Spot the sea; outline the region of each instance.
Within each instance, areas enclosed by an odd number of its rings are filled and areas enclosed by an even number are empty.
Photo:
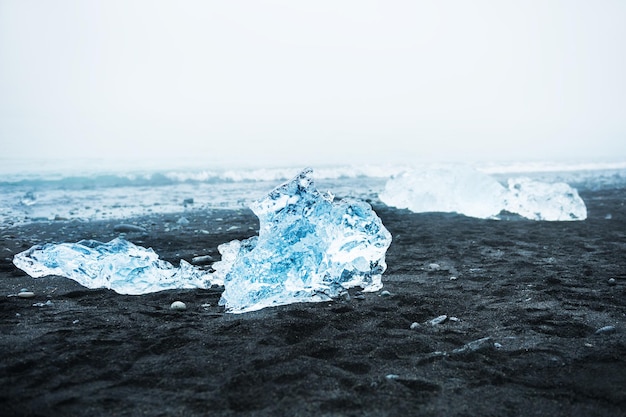
[[[305,166],[265,167],[215,167],[208,164],[177,162],[147,164],[130,161],[115,163],[110,161],[88,160],[49,161],[45,160],[0,160],[0,229],[36,222],[67,221],[90,221],[131,218],[137,216],[164,213],[183,214],[187,212],[211,209],[244,209],[254,200],[262,198],[272,189],[297,175]],[[626,187],[626,161],[594,162],[558,162],[542,161],[522,162],[511,161],[468,164],[506,184],[507,178],[526,177],[550,183],[564,182],[579,190],[600,190]],[[435,166],[435,164],[367,164],[311,166],[318,190],[331,193],[338,198],[350,197],[379,203],[378,196],[389,179],[407,170]]]

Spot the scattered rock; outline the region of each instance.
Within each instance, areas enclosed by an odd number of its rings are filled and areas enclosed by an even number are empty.
[[[390,297],[392,295],[389,291],[385,290],[383,290],[382,292],[381,290],[380,296],[383,297]]]
[[[616,331],[616,327],[611,325],[609,325],[600,328],[596,330],[595,334],[606,334],[613,333]]]
[[[194,199],[192,198],[187,198],[183,200],[183,205],[185,206],[189,205],[193,205],[194,203]]]
[[[614,278],[610,278],[608,281],[608,283],[611,287],[612,286],[616,285],[616,280]]]
[[[449,279],[452,281],[456,281],[458,278],[455,276],[451,276]]]
[[[192,258],[192,262],[190,263],[197,265],[205,265],[213,262],[213,257],[210,255],[204,255],[200,256],[197,256]]]
[[[177,224],[180,226],[185,226],[189,225],[190,221],[185,217],[181,217],[177,220]]]
[[[26,299],[35,297],[35,293],[30,291],[20,291],[17,295],[17,297]]]
[[[421,327],[419,323],[415,322],[414,322],[410,325],[410,329],[413,330],[419,329]]]
[[[448,316],[446,315],[441,315],[427,322],[431,325],[434,326],[444,323],[448,318]]]
[[[436,263],[432,263],[428,265],[427,269],[430,271],[439,271],[441,268],[442,267],[438,264]]]
[[[459,348],[455,349],[450,353],[455,354],[463,354],[477,351],[487,347],[491,344],[487,342],[491,341],[491,337],[485,337],[480,339],[472,341],[466,344]]]
[[[172,310],[179,311],[183,311],[187,309],[187,307],[185,303],[181,301],[175,301],[170,305],[170,309]]]
[[[138,226],[130,224],[119,224],[113,227],[115,232],[124,233],[144,233],[147,231],[145,228]]]

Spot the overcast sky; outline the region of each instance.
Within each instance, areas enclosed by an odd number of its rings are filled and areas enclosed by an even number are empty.
[[[0,156],[6,158],[40,157],[105,158],[203,158],[210,164],[288,165],[318,163],[404,162],[429,160],[626,159],[626,0],[454,1],[339,1],[264,1],[0,0]]]

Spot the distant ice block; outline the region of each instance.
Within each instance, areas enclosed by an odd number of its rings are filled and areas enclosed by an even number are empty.
[[[387,181],[384,191],[378,197],[387,205],[410,210],[416,212],[453,212],[479,218],[495,218],[504,210],[534,220],[561,221],[586,219],[587,214],[585,204],[575,189],[564,183],[549,184],[524,178],[508,180],[508,189],[490,176],[464,166],[407,171]]]
[[[192,266],[184,260],[180,260],[180,267],[176,268],[166,261],[159,259],[157,254],[150,248],[146,249],[120,238],[117,238],[107,243],[91,240],[83,240],[77,243],[67,243],[38,245],[15,256],[13,261],[16,266],[35,278],[51,275],[57,275],[72,279],[88,288],[108,288],[118,293],[135,295],[171,289],[190,288],[208,288],[212,284],[208,273]]]
[[[387,181],[384,191],[378,197],[387,205],[399,208],[407,208],[414,212],[454,212],[472,217],[485,218],[495,217],[503,210],[503,200],[506,190],[498,181],[487,175],[465,166],[444,167],[407,171]]]
[[[576,189],[564,183],[556,183],[550,184],[531,180],[527,178],[508,179],[508,190],[504,204],[504,209],[530,219],[534,220],[557,221],[585,220],[587,216],[586,206]]]
[[[301,302],[325,301],[337,296],[347,288],[358,286],[367,291],[376,291],[382,287],[381,275],[386,268],[385,255],[391,241],[391,235],[368,204],[360,201],[348,200],[333,202],[333,196],[318,192],[311,177],[312,171],[307,168],[292,180],[273,190],[264,198],[251,204],[251,208],[260,220],[260,234],[241,242],[233,241],[218,247],[223,260],[215,263],[215,283],[223,278],[225,289],[220,302],[228,312],[237,313],[257,310],[266,307]]]

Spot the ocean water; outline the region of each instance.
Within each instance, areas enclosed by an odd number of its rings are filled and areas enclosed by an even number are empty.
[[[151,166],[128,162],[115,165],[98,161],[59,161],[49,162],[0,160],[0,229],[33,222],[67,220],[87,221],[124,218],[157,213],[182,213],[213,208],[236,209],[247,207],[252,200],[261,198],[276,186],[292,178],[305,167],[225,168],[206,167],[199,164],[155,164]],[[626,162],[587,163],[516,162],[512,163],[485,163],[472,165],[476,169],[489,174],[504,183],[508,178],[524,176],[548,182],[565,182],[580,190],[620,188],[626,187]],[[388,179],[413,166],[407,165],[345,165],[341,166],[312,166],[317,187],[323,191],[330,191],[338,198],[351,197],[376,202]]]

